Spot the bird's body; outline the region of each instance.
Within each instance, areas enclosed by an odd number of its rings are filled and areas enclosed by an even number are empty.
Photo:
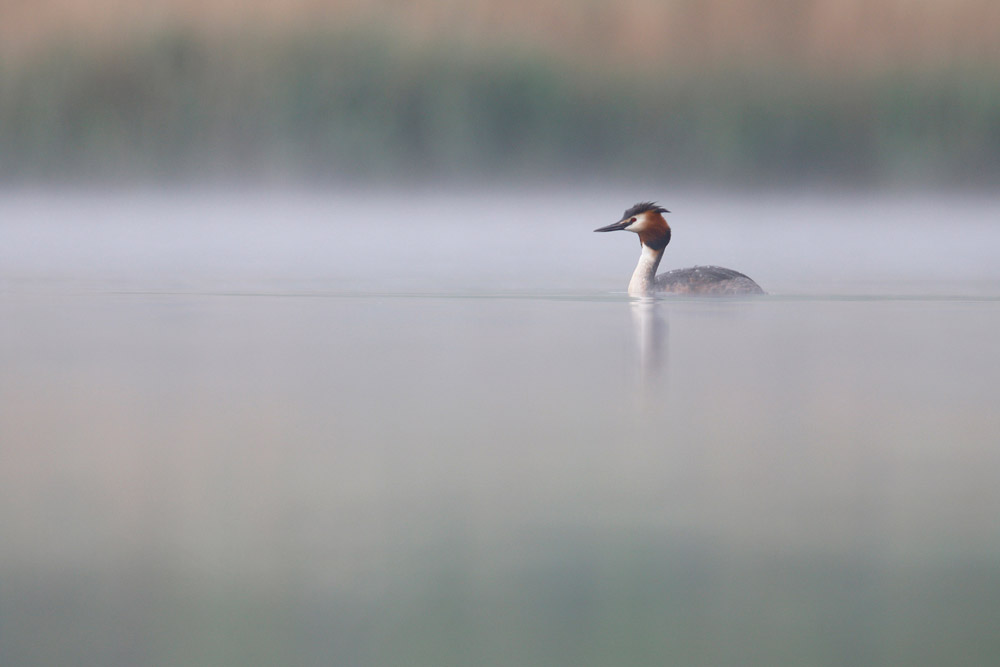
[[[748,294],[764,294],[763,290],[749,277],[737,271],[717,266],[697,266],[689,268],[672,270],[658,275],[655,280],[655,290],[659,291],[680,294],[737,295]]]
[[[643,296],[657,293],[691,295],[731,296],[761,294],[765,292],[748,276],[734,270],[715,266],[699,266],[669,271],[657,276],[656,271],[671,236],[671,229],[661,214],[669,211],[651,202],[642,202],[627,210],[619,222],[594,230],[600,232],[622,230],[631,231],[638,234],[641,245],[641,255],[628,287],[628,293],[632,296]]]

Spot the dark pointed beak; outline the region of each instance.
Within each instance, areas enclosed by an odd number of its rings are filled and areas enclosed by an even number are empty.
[[[630,224],[630,220],[626,219],[610,225],[593,230],[596,232],[606,232],[622,230],[626,228]]]

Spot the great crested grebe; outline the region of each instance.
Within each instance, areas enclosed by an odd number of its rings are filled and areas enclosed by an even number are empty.
[[[659,293],[702,295],[739,295],[764,294],[763,289],[747,276],[731,269],[714,266],[699,266],[669,271],[656,277],[656,271],[671,236],[671,230],[662,214],[670,212],[653,202],[641,202],[626,210],[619,222],[593,230],[597,233],[623,230],[637,233],[641,244],[641,256],[628,286],[628,295],[633,296],[642,296]]]

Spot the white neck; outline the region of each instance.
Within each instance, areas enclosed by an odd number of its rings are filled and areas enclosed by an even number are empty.
[[[654,284],[656,271],[663,254],[663,249],[655,250],[642,243],[642,249],[639,261],[628,286],[628,295],[633,296],[641,296],[651,293]]]

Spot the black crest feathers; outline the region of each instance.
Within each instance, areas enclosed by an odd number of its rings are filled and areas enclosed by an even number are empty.
[[[625,211],[622,217],[623,220],[646,212],[669,213],[669,211],[653,202],[641,202],[634,205]]]

